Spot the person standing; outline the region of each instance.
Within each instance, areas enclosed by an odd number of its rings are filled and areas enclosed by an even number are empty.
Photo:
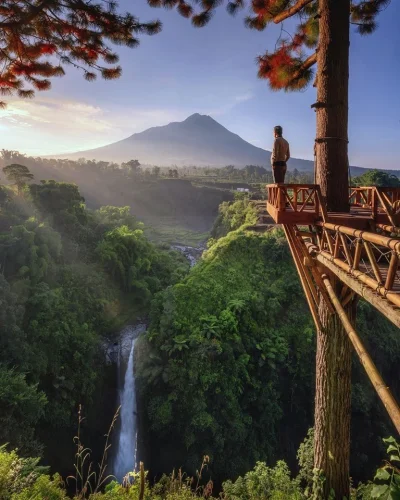
[[[271,157],[271,163],[273,172],[274,182],[277,184],[284,183],[285,176],[287,168],[287,162],[290,157],[290,151],[289,144],[282,136],[283,130],[281,126],[274,126],[274,138],[275,138],[272,152]]]

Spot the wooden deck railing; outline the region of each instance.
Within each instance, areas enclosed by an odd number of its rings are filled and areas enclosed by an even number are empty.
[[[318,185],[298,184],[273,184],[266,186],[267,192],[267,206],[268,210],[274,218],[276,222],[287,222],[289,217],[293,222],[300,218],[307,217],[313,220],[322,214],[323,220],[326,220],[326,215],[325,206],[322,200],[320,188]],[[284,218],[280,221],[279,215],[283,213],[287,211],[287,215],[283,215]]]
[[[392,225],[395,226],[399,225],[400,221],[400,188],[380,187],[372,186],[374,187],[354,187],[349,189],[349,201],[351,206],[365,208],[371,210],[371,217],[376,219],[379,212],[386,213]]]
[[[312,219],[322,218],[323,222],[329,220],[329,215],[326,210],[319,186],[311,184],[272,184],[266,186],[267,192],[267,208],[277,223],[300,223],[302,219],[306,224]],[[366,187],[355,187],[349,189],[349,203],[353,213],[371,219],[380,224],[390,224],[394,228],[400,226],[400,188]]]
[[[319,227],[315,233],[309,233],[305,236],[311,236],[313,243],[313,247],[308,249],[315,255],[319,254],[390,302],[396,307],[400,307],[400,272],[399,268],[400,258],[400,238],[390,238],[377,234],[328,223],[320,223]]]
[[[315,185],[297,184],[273,184],[267,186],[268,199],[269,203],[278,209],[284,211],[287,203],[295,212],[301,212],[309,207],[314,207],[317,214],[319,210],[319,200],[318,198],[319,186]]]

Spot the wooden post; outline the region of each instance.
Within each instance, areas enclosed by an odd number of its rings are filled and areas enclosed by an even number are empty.
[[[362,241],[359,237],[356,242],[356,246],[355,251],[353,265],[353,269],[358,270],[359,265],[361,257],[362,251]]]
[[[277,194],[277,205],[278,211],[282,211],[283,210],[285,205],[283,202],[283,195],[281,186],[277,186],[276,188]]]
[[[396,401],[393,397],[364,346],[353,327],[345,311],[339,301],[327,276],[323,274],[322,278],[325,285],[326,289],[335,308],[346,332],[359,358],[365,369],[368,376],[385,407],[389,415],[399,434],[400,434],[400,409]]]
[[[367,253],[369,260],[377,281],[380,286],[382,283],[382,276],[378,265],[376,261],[375,256],[371,247],[370,243],[367,241],[364,242],[364,247]]]
[[[387,276],[385,284],[385,289],[387,290],[391,290],[393,286],[397,271],[399,263],[399,257],[397,253],[396,252],[392,252],[392,254],[390,262]]]
[[[288,225],[283,225],[283,227],[289,246],[300,280],[302,284],[305,295],[317,330],[321,328],[321,324],[319,318],[318,312],[316,306],[316,292],[313,288],[313,284],[308,282],[303,265],[303,263],[298,255],[294,240],[297,237],[293,234],[294,232]]]
[[[143,462],[140,462],[140,483],[139,500],[143,500],[144,499],[145,487],[145,477],[144,466]]]
[[[349,268],[351,268],[353,264],[353,259],[351,254],[348,248],[347,243],[345,236],[341,233],[340,232],[340,237],[345,255],[349,265]]]

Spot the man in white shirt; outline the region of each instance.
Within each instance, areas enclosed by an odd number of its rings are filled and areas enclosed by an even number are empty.
[[[282,136],[283,130],[281,126],[274,126],[274,135],[275,139],[271,156],[271,162],[273,173],[275,183],[284,183],[284,180],[287,168],[287,162],[290,157],[290,151],[289,144]]]

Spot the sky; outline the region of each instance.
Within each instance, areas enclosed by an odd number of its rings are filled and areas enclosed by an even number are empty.
[[[123,72],[119,80],[87,82],[79,71],[68,67],[66,77],[53,79],[51,91],[38,93],[33,100],[8,99],[8,107],[0,112],[0,148],[16,150],[34,156],[66,153],[93,148],[111,143],[151,127],[183,120],[193,113],[209,114],[225,127],[258,147],[271,149],[273,125],[279,124],[284,127],[284,135],[290,141],[292,157],[312,159],[315,134],[315,113],[310,107],[316,100],[316,91],[312,86],[301,93],[271,92],[266,81],[257,79],[256,56],[274,48],[281,28],[272,25],[263,32],[245,29],[242,15],[233,18],[221,7],[209,25],[198,30],[176,12],[150,8],[144,0],[120,0],[121,11],[129,11],[144,21],[159,19],[163,22],[163,32],[152,37],[142,36],[139,48],[132,49],[117,47]],[[365,167],[400,169],[400,102],[399,91],[400,69],[398,20],[400,16],[400,0],[392,0],[391,4],[379,17],[379,28],[372,36],[362,37],[354,33],[351,38],[349,151],[351,164]],[[293,20],[287,20],[283,27],[289,31],[294,27]]]

